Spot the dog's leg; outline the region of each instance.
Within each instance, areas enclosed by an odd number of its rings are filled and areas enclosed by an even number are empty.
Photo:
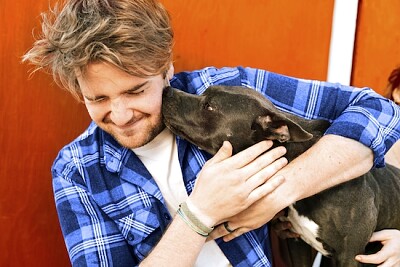
[[[312,266],[314,259],[316,255],[316,251],[310,246],[302,240],[301,239],[289,238],[290,239],[282,240],[282,242],[286,242],[288,250],[288,254],[293,267],[308,267]]]

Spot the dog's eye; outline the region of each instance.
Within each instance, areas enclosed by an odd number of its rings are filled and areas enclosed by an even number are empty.
[[[208,103],[207,102],[204,106],[205,109],[209,111],[213,111],[215,109]]]

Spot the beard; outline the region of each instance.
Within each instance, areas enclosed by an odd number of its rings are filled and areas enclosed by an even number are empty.
[[[118,132],[116,128],[111,124],[103,124],[98,126],[108,133],[121,145],[129,149],[137,148],[145,145],[152,141],[154,138],[164,130],[165,126],[162,120],[162,116],[160,115],[155,117],[154,116],[148,116],[143,119],[140,126],[130,130],[122,132]]]

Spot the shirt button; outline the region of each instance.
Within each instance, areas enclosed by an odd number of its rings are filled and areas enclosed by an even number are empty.
[[[129,233],[127,237],[128,242],[129,241],[133,241],[134,239],[134,235],[130,233]]]
[[[118,169],[118,161],[112,158],[113,159],[110,159],[107,163],[107,167],[112,171],[117,171]]]
[[[164,213],[164,218],[169,221],[170,219],[171,221],[171,218],[169,214],[168,213]]]

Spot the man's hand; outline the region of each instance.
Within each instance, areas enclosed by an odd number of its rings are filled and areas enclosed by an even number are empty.
[[[379,267],[396,267],[400,266],[400,231],[393,229],[384,230],[376,232],[371,236],[370,242],[374,242],[378,241],[382,243],[384,247],[380,251],[375,254],[369,255],[357,255],[356,260],[363,263],[380,264]]]
[[[275,173],[287,164],[287,160],[281,157],[286,153],[285,147],[279,147],[268,151],[272,145],[272,141],[263,141],[233,156],[232,155],[232,145],[226,141],[216,155],[205,164],[199,175],[192,193],[189,197],[191,203],[195,208],[191,211],[196,214],[200,220],[207,225],[212,226],[221,223],[230,217],[246,209],[255,202],[273,191],[283,182],[284,178],[280,176],[270,179]]]
[[[208,240],[215,239],[222,237],[225,242],[227,242],[245,233],[258,228],[265,224],[265,220],[269,219],[266,217],[270,215],[260,206],[263,205],[262,200],[260,200],[241,213],[228,219],[228,228],[235,231],[229,232],[223,224],[222,224],[215,228],[208,239]],[[292,226],[289,221],[282,221],[278,218],[285,216],[285,212],[286,211],[282,210],[275,215],[271,221],[271,227],[277,234],[281,239],[292,238],[299,238],[300,235],[291,231]]]
[[[339,136],[333,135],[325,135],[314,145],[304,153],[292,161],[285,167],[278,171],[276,175],[281,175],[285,178],[282,184],[274,190],[267,194],[244,211],[227,219],[229,228],[233,230],[238,229],[231,233],[219,226],[212,235],[212,237],[219,237],[228,234],[223,240],[230,240],[244,233],[257,228],[264,224],[269,222],[276,214],[294,202],[313,195],[331,187],[357,177],[366,172],[372,167],[373,157],[372,151],[367,147],[357,141]],[[269,180],[273,181],[274,177]]]

